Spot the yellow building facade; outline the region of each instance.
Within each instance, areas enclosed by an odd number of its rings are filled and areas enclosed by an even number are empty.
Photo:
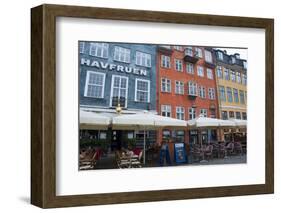
[[[240,59],[240,54],[228,55],[225,51],[219,50],[215,51],[217,61],[216,66],[216,77],[218,96],[218,103],[219,115],[220,119],[240,119],[247,120],[247,63],[246,59]],[[244,130],[238,129],[235,131],[239,132],[240,131],[245,132]]]

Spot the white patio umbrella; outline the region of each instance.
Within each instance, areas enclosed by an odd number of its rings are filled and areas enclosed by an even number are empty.
[[[191,127],[199,128],[203,127],[232,127],[236,126],[235,122],[230,120],[225,120],[213,118],[203,117],[205,116],[200,115],[200,116],[194,119],[187,121],[187,124]]]
[[[167,117],[162,116],[153,114],[146,111],[144,112],[135,114],[125,115],[121,115],[117,116],[112,119],[112,128],[115,129],[139,129],[137,130],[143,129],[144,131],[144,156],[143,160],[145,164],[145,157],[146,135],[146,130],[151,129],[156,129],[164,127],[187,128],[187,122],[185,121]]]
[[[231,119],[229,120],[235,123],[235,126],[240,127],[246,127],[247,125],[247,120],[235,119]]]
[[[80,110],[80,129],[99,129],[97,130],[103,129],[107,129],[108,127],[111,123],[111,117],[108,115],[101,113],[92,112],[88,111]]]

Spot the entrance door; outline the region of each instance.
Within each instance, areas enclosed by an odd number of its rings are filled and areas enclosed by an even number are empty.
[[[111,149],[114,150],[121,150],[122,146],[122,131],[120,130],[113,130],[112,133],[112,138]]]

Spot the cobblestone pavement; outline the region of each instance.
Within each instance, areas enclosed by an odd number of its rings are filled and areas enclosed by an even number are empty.
[[[212,159],[206,162],[195,162],[190,165],[206,165],[223,164],[232,164],[247,163],[247,155],[241,155],[243,156],[237,155],[239,156],[227,156],[226,158]]]

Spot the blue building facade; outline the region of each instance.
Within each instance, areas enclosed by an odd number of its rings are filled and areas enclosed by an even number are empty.
[[[123,111],[130,110],[156,110],[156,45],[113,43],[90,42],[86,41],[79,41],[79,64],[80,76],[79,83],[80,87],[79,89],[80,107],[106,109],[115,109],[118,104],[122,107]]]

